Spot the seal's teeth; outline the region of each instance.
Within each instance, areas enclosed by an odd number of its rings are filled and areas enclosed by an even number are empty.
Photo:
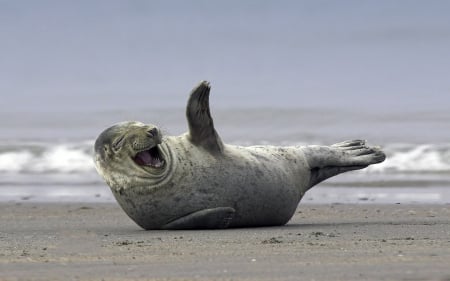
[[[162,161],[160,161],[154,165],[155,168],[159,168],[163,166],[164,162]]]

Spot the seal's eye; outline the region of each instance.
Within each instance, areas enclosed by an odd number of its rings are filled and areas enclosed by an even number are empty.
[[[99,153],[101,157],[100,158],[104,161],[106,161],[111,154],[111,150],[109,145],[108,144],[104,144],[101,150],[99,150]]]
[[[125,137],[126,136],[122,135],[113,142],[112,147],[115,151],[119,150],[122,146],[125,139]]]

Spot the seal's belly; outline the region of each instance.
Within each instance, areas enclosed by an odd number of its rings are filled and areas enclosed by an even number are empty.
[[[164,209],[170,209],[174,211],[174,205],[179,211],[174,217],[203,209],[221,207],[233,207],[236,211],[236,215],[232,222],[231,226],[247,226],[284,224],[291,218],[302,196],[301,192],[304,182],[309,181],[309,173],[302,172],[301,168],[304,164],[296,157],[288,158],[284,149],[261,147],[246,148],[233,146],[228,146],[224,157],[217,158],[197,152],[192,153],[178,165],[177,174],[180,178],[173,181],[178,184],[171,187],[174,191],[171,196],[167,198],[167,205]]]
[[[151,192],[144,192],[137,196],[135,190],[131,197],[124,194],[116,197],[123,207],[130,206],[128,215],[145,229],[158,228],[167,223],[181,217],[200,210],[221,207],[233,207],[236,211],[230,227],[249,226],[276,225],[285,224],[292,216],[302,196],[303,188],[309,180],[309,170],[302,158],[288,152],[285,148],[255,147],[247,148],[232,146],[227,146],[225,155],[216,157],[192,147],[186,147],[179,151],[175,152],[177,164],[171,180]]]

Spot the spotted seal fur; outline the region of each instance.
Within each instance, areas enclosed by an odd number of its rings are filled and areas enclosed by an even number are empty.
[[[385,154],[377,147],[368,147],[363,140],[348,141],[328,146],[255,146],[247,147],[224,144],[214,127],[209,106],[210,83],[202,81],[191,92],[186,111],[189,128],[188,132],[179,136],[163,136],[160,130],[154,125],[137,122],[122,122],[107,129],[100,134],[95,143],[95,162],[97,170],[109,186],[118,202],[128,216],[144,229],[211,229],[233,227],[247,227],[285,225],[293,215],[301,199],[307,190],[325,179],[344,172],[360,169],[384,161]]]

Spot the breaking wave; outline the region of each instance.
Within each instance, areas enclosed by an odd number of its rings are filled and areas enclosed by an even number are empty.
[[[8,143],[0,144],[0,184],[13,184],[16,180],[22,182],[34,182],[40,178],[45,178],[45,182],[50,182],[56,178],[58,182],[76,183],[89,182],[101,183],[102,181],[96,173],[93,161],[93,141],[84,141],[76,143],[30,143],[12,144]],[[417,174],[450,173],[450,144],[425,144],[421,145],[403,144],[390,144],[383,147],[387,154],[386,162],[372,166],[360,172],[372,174],[396,174],[413,173]]]
[[[80,143],[52,144],[27,143],[19,145],[0,145],[0,173],[17,173],[26,174],[49,173],[89,173],[95,171],[94,163],[92,159],[93,151],[93,142],[82,142]]]
[[[392,145],[387,145],[384,149],[387,155],[387,158],[384,162],[377,165],[370,166],[366,169],[364,171],[368,173],[446,173],[450,172],[450,144],[442,144],[438,145],[434,144],[412,145],[408,144],[394,144]]]

